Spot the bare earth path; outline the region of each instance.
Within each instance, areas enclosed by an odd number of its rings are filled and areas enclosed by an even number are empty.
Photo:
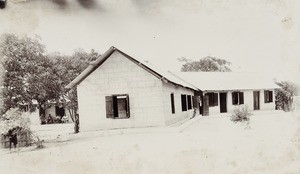
[[[73,137],[70,141],[46,144],[46,149],[7,154],[3,152],[0,157],[0,172],[34,174],[73,173],[71,174],[94,173],[176,173],[204,173],[208,174],[213,173],[247,174],[260,173],[264,174],[268,173],[273,174],[300,174],[300,115],[295,113],[271,113],[256,115],[251,118],[250,129],[244,129],[245,124],[235,124],[229,121],[229,117],[211,117],[201,118],[191,124],[181,132],[171,131],[158,131],[150,133],[140,133],[105,136],[85,136],[85,134],[79,135],[77,139]]]

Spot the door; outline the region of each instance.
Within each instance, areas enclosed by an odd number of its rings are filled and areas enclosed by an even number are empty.
[[[199,107],[199,114],[202,115],[203,115],[203,97],[197,96],[197,99]]]
[[[220,113],[226,113],[227,111],[227,93],[221,93],[219,94],[220,102]]]
[[[208,116],[209,114],[209,97],[206,93],[203,98],[203,116]]]
[[[253,91],[253,96],[254,106],[254,110],[260,110],[260,92],[258,91]]]

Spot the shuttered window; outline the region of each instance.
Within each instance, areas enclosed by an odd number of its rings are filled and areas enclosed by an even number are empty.
[[[181,95],[181,101],[182,107],[182,111],[187,111],[187,99],[186,95]]]
[[[188,109],[188,110],[192,109],[192,102],[191,95],[187,95]]]
[[[119,95],[106,96],[105,98],[106,104],[106,118],[121,118],[119,119],[126,118],[130,118],[129,97],[127,94],[121,94]]]
[[[244,104],[244,93],[243,92],[239,92],[239,104]]]
[[[113,107],[114,109],[113,104],[113,96],[107,96],[105,97],[106,101],[106,117],[109,118],[114,118],[114,111]]]
[[[213,93],[208,93],[207,96],[208,94],[209,102],[209,106],[214,106],[214,97]]]
[[[207,93],[206,95],[210,96],[209,97],[209,106],[218,106],[218,93]]]
[[[172,92],[170,96],[171,98],[171,109],[173,115],[175,112],[175,106],[174,99],[174,95]]]
[[[244,93],[242,92],[232,92],[232,104],[235,105],[239,105],[244,104]]]
[[[269,103],[273,102],[273,91],[267,90],[265,90],[264,93],[265,103]]]
[[[234,105],[238,105],[238,92],[232,92],[232,104]]]
[[[213,93],[214,95],[214,106],[218,106],[218,93]]]

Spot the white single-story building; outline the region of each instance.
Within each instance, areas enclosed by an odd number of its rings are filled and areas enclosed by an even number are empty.
[[[209,115],[223,113],[230,113],[238,106],[247,105],[250,110],[275,110],[275,89],[279,88],[270,77],[271,76],[254,73],[244,73],[240,72],[236,73],[230,72],[181,72],[176,74],[177,76],[193,84],[202,91],[201,97],[203,105],[200,106],[200,114],[205,115]]]
[[[66,87],[70,89],[77,85],[80,129],[86,130],[122,128],[138,127],[161,126],[169,125],[189,117],[193,115],[192,97],[197,88],[180,79],[168,72],[160,72],[156,70],[149,64],[141,62],[133,58],[114,47],[112,47],[95,61]],[[183,109],[181,105],[185,105]]]
[[[70,89],[77,86],[80,124],[81,130],[90,130],[139,127],[162,126],[170,125],[179,121],[194,116],[194,107],[203,115],[209,115],[222,112],[230,112],[235,105],[248,104],[252,109],[267,110],[275,110],[274,97],[274,89],[278,87],[270,82],[254,88],[249,84],[244,87],[238,86],[225,87],[229,82],[218,82],[219,86],[212,83],[217,81],[209,78],[207,82],[207,73],[189,73],[172,73],[168,71],[163,71],[155,67],[148,62],[142,62],[126,54],[115,47],[112,47],[90,65],[65,88]],[[203,85],[211,82],[210,87]],[[269,98],[264,100],[264,96]],[[206,77],[202,80],[202,76]],[[239,84],[238,80],[235,84]]]

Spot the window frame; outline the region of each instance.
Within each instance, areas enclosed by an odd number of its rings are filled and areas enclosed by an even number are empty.
[[[174,114],[175,114],[176,110],[175,109],[175,104],[174,93],[172,93],[170,94],[171,102],[171,113]]]
[[[181,94],[181,104],[183,113],[185,111],[187,111],[187,95],[183,94]]]
[[[192,99],[191,95],[187,95],[187,109],[190,110],[192,109]]]
[[[127,94],[112,94],[114,95],[106,96],[105,97],[106,103],[105,101],[106,107],[106,118],[111,119],[129,119],[130,117],[130,110],[129,95]],[[122,99],[126,98],[126,117],[119,117],[118,102],[118,97],[123,97]],[[108,104],[109,102],[111,106],[108,106]],[[112,110],[109,110],[110,109]]]
[[[273,101],[273,91],[271,90],[264,90],[264,99],[265,103],[272,103]]]
[[[231,93],[232,97],[232,105],[240,105],[244,104],[244,92],[239,91],[235,91]]]
[[[209,92],[205,94],[208,96],[209,100],[209,107],[212,107],[220,105],[219,104],[218,93],[216,92]]]

